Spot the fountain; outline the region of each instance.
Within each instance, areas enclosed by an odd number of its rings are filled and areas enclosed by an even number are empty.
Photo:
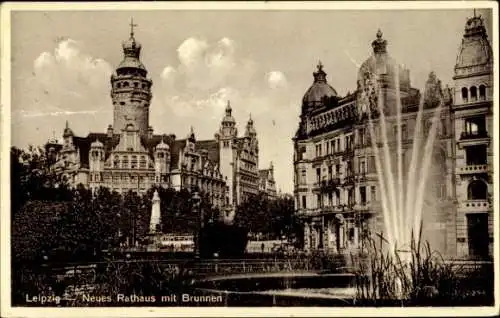
[[[399,71],[394,71],[395,90],[396,128],[396,162],[393,162],[390,154],[395,152],[390,148],[387,133],[387,122],[385,105],[377,74],[370,74],[371,84],[375,86],[375,91],[377,95],[377,108],[369,107],[368,124],[371,141],[372,150],[375,157],[375,164],[380,191],[384,224],[384,233],[387,237],[388,246],[391,253],[402,248],[408,248],[412,240],[416,242],[420,241],[421,226],[423,219],[423,207],[434,144],[436,138],[437,126],[444,100],[441,96],[437,107],[431,110],[432,114],[431,126],[428,132],[422,132],[422,125],[424,109],[424,96],[420,98],[415,124],[410,164],[406,172],[407,178],[404,178],[405,172],[403,168],[402,123],[401,115],[402,107],[399,84]],[[376,114],[381,133],[377,136],[374,123]],[[396,173],[393,173],[394,164],[396,164]],[[423,153],[419,152],[424,144]],[[377,146],[381,144],[381,149]]]

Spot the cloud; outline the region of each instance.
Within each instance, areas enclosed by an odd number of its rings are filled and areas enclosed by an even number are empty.
[[[274,89],[286,87],[287,85],[287,80],[283,72],[277,71],[272,71],[267,74],[267,80],[270,88]]]
[[[19,140],[30,140],[34,143],[43,144],[53,134],[52,129],[58,130],[68,120],[75,133],[86,134],[90,130],[102,131],[111,120],[111,101],[109,95],[109,82],[112,68],[108,62],[94,57],[83,50],[84,45],[76,40],[67,38],[58,40],[53,51],[41,52],[33,62],[31,74],[26,78],[23,86],[12,87],[17,100],[13,100],[12,114],[13,136],[15,142]],[[84,117],[92,120],[82,120]]]
[[[242,54],[236,41],[227,37],[212,41],[196,37],[190,37],[181,42],[177,49],[178,64],[166,63],[161,72],[160,78],[161,82],[153,93],[151,123],[158,133],[174,133],[180,138],[187,136],[191,124],[195,129],[195,133],[198,139],[211,139],[218,130],[228,100],[230,100],[240,136],[244,133],[246,124],[251,113],[256,128],[261,148],[259,155],[260,168],[266,168],[271,160],[275,162],[275,175],[277,182],[282,184],[291,182],[289,167],[281,163],[288,163],[293,155],[292,138],[294,131],[290,129],[290,122],[297,122],[297,111],[301,108],[296,106],[297,94],[290,85],[284,72],[274,69],[267,69],[267,66]]]

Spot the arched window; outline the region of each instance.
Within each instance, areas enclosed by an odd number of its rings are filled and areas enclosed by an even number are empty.
[[[117,83],[116,87],[119,88],[121,88],[121,83]]]
[[[473,85],[470,89],[470,95],[471,101],[477,101],[477,88],[474,86]]]
[[[468,102],[468,89],[464,87],[462,89],[462,96],[463,102]]]
[[[485,85],[480,85],[479,88],[479,96],[480,100],[485,100],[486,96],[485,97],[486,93],[486,89]]]
[[[128,87],[129,85],[129,83],[128,82],[124,82],[123,85],[123,87]]]
[[[487,186],[484,181],[478,180],[474,180],[469,184],[468,189],[468,200],[483,200],[487,198],[488,191]]]

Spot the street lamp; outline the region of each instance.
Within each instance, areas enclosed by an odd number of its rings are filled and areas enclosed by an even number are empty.
[[[199,221],[197,233],[195,233],[196,237],[194,251],[194,256],[196,260],[200,259],[200,237],[201,231],[203,227],[203,211],[201,208],[201,198],[197,189],[194,186],[193,191],[192,200],[193,204],[193,208],[194,212],[199,212]]]

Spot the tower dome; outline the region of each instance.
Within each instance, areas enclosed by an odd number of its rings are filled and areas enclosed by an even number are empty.
[[[395,88],[395,80],[396,72],[399,72],[399,86],[401,91],[406,92],[410,89],[409,71],[397,63],[387,52],[387,46],[388,42],[383,37],[383,32],[379,29],[376,34],[376,39],[372,42],[373,54],[366,60],[362,64],[358,72],[358,88],[362,89],[364,84],[368,78],[372,79],[377,78],[382,87]]]
[[[95,141],[91,143],[91,148],[104,148],[104,146],[102,142],[100,142],[97,138]]]
[[[465,26],[464,35],[455,66],[455,75],[468,75],[483,72],[493,64],[493,53],[488,38],[483,19],[480,15],[476,16],[474,12],[474,16],[468,19]]]
[[[156,147],[157,152],[159,150],[167,150],[167,152],[170,148],[168,144],[164,142],[163,137],[161,141]]]
[[[120,70],[125,69],[131,68],[136,69],[140,69],[142,73],[146,71],[145,67],[140,60],[140,56],[142,45],[138,42],[137,42],[134,36],[134,28],[138,24],[134,24],[132,19],[130,24],[131,30],[129,39],[123,42],[122,45],[123,50],[124,58],[117,68],[117,73],[121,73]]]
[[[326,98],[338,97],[337,93],[334,88],[327,83],[326,76],[328,74],[323,71],[323,65],[320,60],[317,66],[317,71],[313,73],[314,81],[310,88],[306,92],[303,98],[303,109],[306,108],[308,109],[315,106],[319,106],[324,104],[325,97]]]

